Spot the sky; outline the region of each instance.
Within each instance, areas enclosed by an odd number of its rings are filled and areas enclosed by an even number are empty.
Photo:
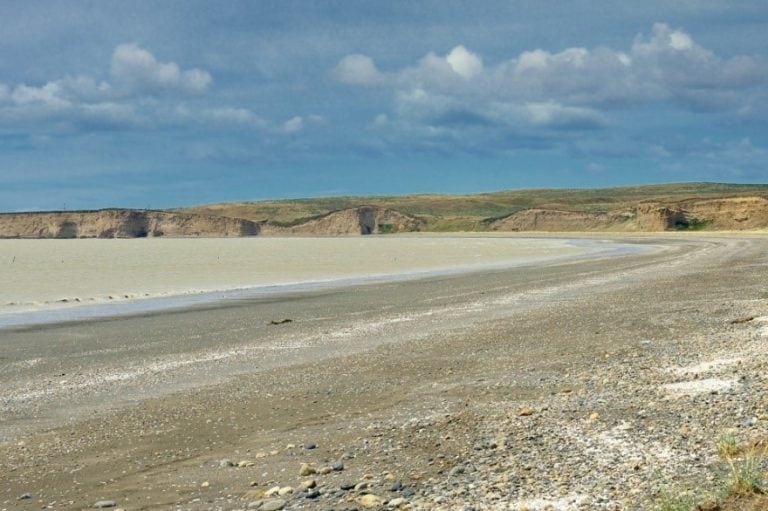
[[[690,181],[768,183],[768,7],[763,0],[651,0],[624,2],[602,0],[458,1],[315,1],[269,0],[247,1],[3,0],[0,4],[0,211],[83,209],[111,207],[160,208],[229,201],[345,195],[384,195],[418,193],[470,193],[518,188],[595,187]]]

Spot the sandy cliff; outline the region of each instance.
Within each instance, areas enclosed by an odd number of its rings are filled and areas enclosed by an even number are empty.
[[[260,235],[316,235],[323,236],[380,234],[429,230],[437,217],[432,217],[432,225],[426,217],[410,215],[391,208],[367,205],[333,211],[309,218],[298,218],[289,222],[275,222],[267,217],[261,220],[237,218],[220,214],[209,208],[203,211],[157,211],[112,209],[93,211],[16,213],[0,214],[0,238],[99,238],[181,236],[234,237]],[[683,200],[644,200],[614,204],[615,209],[595,207],[561,206],[556,203],[521,210],[500,218],[478,219],[473,224],[476,228],[498,231],[615,231],[623,232],[681,230],[729,230],[768,229],[768,198],[762,194],[711,198],[687,198]]]
[[[124,238],[170,236],[246,236],[259,234],[261,226],[257,223],[245,220],[223,217],[136,210],[110,209],[94,211],[16,213],[0,214],[0,237],[7,238]]]
[[[677,202],[643,202],[629,208],[604,212],[562,211],[564,210],[533,208],[520,211],[488,223],[489,229],[499,231],[654,231],[700,229],[725,230],[763,229],[768,227],[768,198],[755,196],[753,197],[735,197],[711,199],[693,199]]]
[[[291,226],[283,226],[268,224],[263,225],[262,233],[266,235],[273,234],[337,235],[361,235],[421,231],[425,224],[423,220],[394,210],[371,206],[362,206],[360,207],[331,212],[302,222]]]

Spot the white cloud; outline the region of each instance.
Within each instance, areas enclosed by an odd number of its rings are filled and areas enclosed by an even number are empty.
[[[351,54],[342,58],[334,69],[333,74],[337,80],[343,83],[355,85],[372,85],[381,83],[383,80],[383,75],[379,72],[371,58],[367,56],[358,54]]]
[[[10,90],[9,86],[3,83],[0,83],[0,101],[6,101],[10,99]]]
[[[482,58],[459,44],[444,57],[430,52],[415,65],[392,73],[392,79],[387,82],[394,90],[396,106],[401,104],[403,95],[419,89],[429,96],[442,95],[475,108],[492,101],[515,102],[521,105],[553,102],[572,107],[629,107],[655,101],[671,101],[686,109],[737,109],[734,99],[746,100],[741,90],[765,86],[768,81],[768,64],[756,58],[744,55],[724,58],[701,46],[687,32],[659,23],[653,26],[650,36],[636,38],[627,52],[600,46],[593,49],[570,47],[556,53],[534,48],[490,67],[484,66]]]
[[[76,121],[81,124],[85,123],[93,126],[108,127],[125,127],[135,125],[140,122],[140,118],[136,113],[132,106],[110,102],[86,104],[80,106],[75,117]]]
[[[115,85],[130,93],[142,93],[166,90],[178,90],[190,93],[197,94],[205,92],[212,80],[208,72],[198,69],[182,71],[177,64],[173,62],[165,63],[159,62],[152,53],[134,44],[124,44],[117,47],[113,53],[111,62],[110,75]]]
[[[237,108],[225,107],[223,108],[207,109],[202,112],[203,118],[214,122],[231,124],[263,126],[265,122],[248,109],[242,108]]]
[[[548,102],[544,103],[527,103],[526,107],[529,120],[533,125],[560,128],[577,128],[586,129],[603,127],[606,123],[604,117],[599,113],[590,109],[579,107],[564,106],[553,102]]]
[[[35,105],[58,109],[66,108],[71,106],[71,102],[61,97],[62,89],[58,83],[50,82],[41,87],[35,87],[24,85],[20,85],[16,86],[11,94],[11,98],[16,105]]]
[[[474,77],[483,71],[483,64],[481,58],[474,53],[467,50],[462,44],[454,48],[445,58],[446,62],[450,65],[454,72],[467,79]]]
[[[748,56],[723,57],[697,43],[689,33],[656,23],[649,34],[630,40],[626,49],[571,47],[556,51],[534,48],[491,64],[462,45],[456,46],[444,56],[431,51],[412,65],[388,72],[379,83],[392,93],[392,111],[378,114],[372,121],[385,138],[393,136],[392,142],[436,150],[440,147],[462,147],[470,151],[480,150],[495,140],[500,146],[550,147],[558,140],[574,148],[574,138],[565,132],[603,129],[621,120],[611,118],[615,112],[660,104],[687,111],[730,113],[739,119],[768,118],[768,110],[758,106],[767,102],[768,66],[760,59]],[[341,68],[350,70],[345,83],[365,85],[362,69],[376,69],[369,57],[358,55],[355,59],[336,66],[337,79]],[[607,155],[643,152],[631,147],[600,149]]]
[[[284,122],[282,126],[282,132],[290,134],[296,133],[300,131],[304,128],[304,121],[302,117],[298,116],[295,116],[290,119]]]

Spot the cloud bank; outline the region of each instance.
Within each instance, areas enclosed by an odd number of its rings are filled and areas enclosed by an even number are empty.
[[[712,112],[738,115],[754,111],[753,106],[766,99],[763,91],[768,81],[768,68],[762,59],[746,55],[723,57],[697,43],[690,34],[658,22],[652,28],[650,35],[638,35],[627,49],[569,47],[556,53],[534,48],[488,67],[479,55],[460,44],[444,55],[429,53],[412,66],[387,72],[380,71],[371,57],[355,54],[342,58],[333,74],[339,81],[349,85],[368,85],[375,83],[388,88],[392,93],[394,113],[401,122],[443,128],[459,125],[470,126],[503,126],[522,129],[576,130],[597,129],[610,125],[612,112],[646,107],[661,104],[687,112]]]

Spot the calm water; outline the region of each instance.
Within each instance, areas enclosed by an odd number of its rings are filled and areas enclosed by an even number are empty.
[[[493,267],[514,266],[604,251],[610,247],[598,242],[502,237],[402,237],[315,238],[156,239],[0,240],[0,325],[9,323],[9,317],[31,312],[59,311],[56,317],[104,304],[114,313],[117,304],[155,308],[166,297],[222,298],[222,292],[237,290],[241,293],[270,289],[274,292],[274,286],[325,285],[475,270]]]

